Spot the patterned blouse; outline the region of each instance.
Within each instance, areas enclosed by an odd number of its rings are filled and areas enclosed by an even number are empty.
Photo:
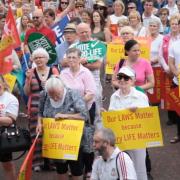
[[[54,118],[57,113],[68,114],[73,114],[80,113],[84,120],[85,121],[87,121],[88,117],[88,111],[86,107],[85,103],[78,91],[67,88],[67,89],[63,104],[59,107],[56,108],[51,105],[50,99],[46,92],[44,91],[41,92],[40,100],[39,105],[39,116],[41,117],[45,117]]]

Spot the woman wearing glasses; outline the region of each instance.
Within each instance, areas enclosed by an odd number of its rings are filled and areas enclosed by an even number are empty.
[[[31,137],[33,140],[36,136],[36,129],[38,118],[38,113],[39,109],[38,108],[40,92],[44,89],[45,83],[50,77],[53,74],[59,74],[58,70],[57,69],[53,67],[51,68],[47,66],[48,60],[49,60],[49,56],[48,52],[45,49],[41,48],[37,48],[32,54],[32,58],[35,68],[34,68],[27,70],[26,75],[26,79],[24,87],[24,91],[27,96],[29,96],[28,102],[29,122],[29,126]],[[33,169],[36,171],[40,171],[42,167],[43,163],[43,159],[41,155],[41,145],[42,141],[40,137],[35,149],[33,160]]]
[[[134,112],[137,108],[148,107],[149,105],[147,96],[142,92],[141,92],[134,87],[134,84],[137,82],[136,77],[138,77],[133,69],[129,66],[123,66],[119,71],[117,77],[119,88],[115,93],[111,96],[109,109],[110,111],[114,111],[126,109],[129,109]],[[147,180],[146,166],[145,164],[146,150],[144,149],[137,149],[133,150],[129,150],[127,151],[131,158],[134,163],[135,168],[137,175],[137,179],[140,180]],[[132,52],[128,52],[129,54]]]

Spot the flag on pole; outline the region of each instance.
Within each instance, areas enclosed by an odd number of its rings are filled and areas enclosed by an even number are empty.
[[[9,73],[12,71],[13,67],[13,59],[12,55],[13,49],[14,49],[21,46],[21,42],[18,34],[14,17],[10,6],[9,5],[8,12],[6,18],[2,35],[2,38],[0,44],[0,74],[4,74]]]
[[[11,7],[9,6],[5,22],[3,33],[2,39],[7,36],[11,36],[13,40],[12,46],[14,49],[20,47],[21,45],[20,37],[19,36],[16,25],[12,10],[11,11]]]
[[[18,177],[18,180],[31,180],[32,172],[32,163],[33,155],[35,148],[36,143],[39,135],[39,133],[38,133],[28,153],[20,169]]]

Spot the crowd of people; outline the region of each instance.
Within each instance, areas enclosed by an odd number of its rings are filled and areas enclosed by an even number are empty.
[[[11,74],[21,71],[21,82],[17,80],[13,91],[9,93],[8,82],[0,74],[0,131],[4,131],[4,126],[9,126],[18,118],[19,101],[23,101],[25,105],[24,112],[20,114],[26,117],[32,140],[34,140],[38,132],[40,132],[33,156],[32,168],[35,173],[45,170],[56,170],[59,180],[67,180],[70,172],[73,180],[80,180],[84,175],[85,179],[97,180],[130,179],[146,180],[152,178],[150,174],[151,165],[147,149],[135,149],[122,152],[116,145],[116,140],[113,130],[103,127],[101,113],[103,111],[114,111],[128,109],[134,112],[138,108],[159,105],[163,102],[150,102],[149,96],[153,94],[157,78],[154,73],[157,68],[161,70],[164,78],[169,81],[170,92],[179,87],[180,63],[180,53],[178,49],[180,44],[180,0],[64,0],[54,1],[46,0],[42,1],[21,0],[1,1],[0,2],[0,37],[2,41],[8,9],[11,7],[15,19],[17,31],[21,42],[21,47],[12,51],[12,60],[13,64]],[[91,141],[87,140],[85,128],[82,137],[77,161],[54,160],[42,157],[42,141],[43,131],[42,120],[46,117],[50,117],[56,120],[63,119],[83,120],[86,125],[93,127],[93,135],[91,134]],[[109,43],[117,43],[117,40],[124,48],[124,54],[113,68],[113,74],[105,74],[106,63],[112,60],[107,58],[107,48]],[[11,153],[0,152],[0,159],[7,179],[16,180],[16,174]],[[177,135],[170,140],[172,144],[180,142],[180,116],[174,107],[167,109],[168,118],[167,125],[177,124]],[[56,58],[52,59],[51,55],[43,45],[32,45],[30,40],[37,37],[38,33],[49,42],[56,52]],[[69,16],[69,21],[63,30],[63,42],[56,43],[57,36],[53,28],[56,23],[62,20],[65,16]],[[141,53],[141,43],[137,42],[139,38],[149,39],[149,60],[142,58]],[[113,86],[108,110],[103,109],[103,101],[107,98],[103,91],[108,85]],[[85,147],[85,142],[90,144]]]

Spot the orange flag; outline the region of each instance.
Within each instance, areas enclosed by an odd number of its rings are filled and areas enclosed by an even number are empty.
[[[18,180],[31,180],[32,172],[32,163],[33,155],[35,148],[36,143],[39,135],[39,133],[38,133],[28,153],[20,169],[19,175],[18,176]]]

